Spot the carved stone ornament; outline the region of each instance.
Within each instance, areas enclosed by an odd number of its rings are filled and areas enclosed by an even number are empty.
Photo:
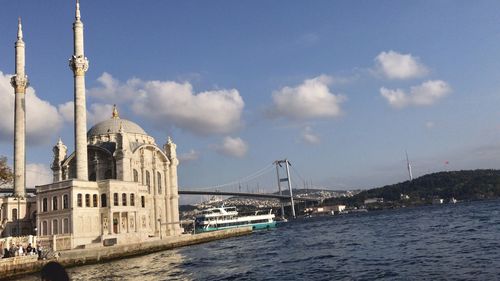
[[[87,70],[88,70],[89,64],[87,57],[73,55],[69,61],[69,65],[70,67],[73,71],[76,76],[79,76],[84,75]]]
[[[11,84],[16,90],[17,93],[19,89],[20,90],[23,92],[29,86],[29,82],[27,74],[23,76],[15,75],[11,77]]]

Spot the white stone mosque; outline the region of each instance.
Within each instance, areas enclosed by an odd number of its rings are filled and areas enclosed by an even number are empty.
[[[182,229],[179,223],[177,169],[179,162],[176,156],[176,146],[169,137],[163,147],[157,145],[154,138],[150,136],[136,123],[120,118],[116,106],[108,119],[95,125],[87,132],[86,121],[85,74],[88,69],[88,61],[84,54],[83,25],[77,0],[75,19],[73,24],[74,42],[74,53],[70,59],[69,64],[74,76],[74,105],[75,151],[68,155],[67,148],[60,139],[53,148],[54,158],[51,167],[53,171],[53,183],[36,187],[36,197],[27,197],[25,190],[25,117],[24,96],[28,81],[25,71],[24,46],[21,21],[18,26],[18,38],[16,42],[16,73],[11,80],[15,91],[14,196],[0,198],[0,221],[3,229],[2,236],[9,236],[33,234],[35,228],[38,241],[49,244],[58,250],[135,243],[146,240],[182,234]]]

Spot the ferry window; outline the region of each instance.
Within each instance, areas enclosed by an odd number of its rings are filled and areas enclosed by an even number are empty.
[[[82,207],[82,194],[77,194],[77,205],[78,207]]]
[[[47,212],[48,206],[48,202],[47,198],[43,198],[42,207],[42,212]]]
[[[142,208],[145,208],[145,197],[143,196],[141,196],[141,204]]]
[[[138,176],[138,172],[135,168],[133,171],[134,182],[139,182]]]
[[[58,209],[58,204],[57,200],[58,201],[56,196],[55,195],[52,199],[52,210],[55,211]]]
[[[118,198],[118,193],[114,193],[113,196],[114,206],[118,206],[119,205]]]
[[[122,195],[122,206],[127,206],[127,195],[128,194],[124,193]]]
[[[107,198],[106,194],[102,194],[101,197],[101,207],[107,207]]]
[[[161,174],[160,172],[157,172],[158,188],[158,193],[161,194],[162,192],[162,183],[161,185],[162,181]]]
[[[94,194],[93,197],[93,207],[98,207],[98,198],[97,194]]]
[[[130,204],[131,206],[135,206],[135,194],[131,193],[133,194],[130,194]]]
[[[68,209],[69,207],[69,197],[66,193],[64,196],[63,194],[63,209]]]
[[[90,207],[90,194],[86,194],[85,197],[85,205],[86,207]]]

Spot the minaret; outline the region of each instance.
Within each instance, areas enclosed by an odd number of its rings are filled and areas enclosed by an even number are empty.
[[[15,90],[15,106],[14,129],[14,196],[19,197],[25,197],[25,128],[26,122],[25,91],[29,84],[27,75],[25,73],[25,45],[23,38],[21,19],[19,17],[18,24],[18,29],[17,40],[15,44],[15,51],[16,55],[15,60],[15,74],[11,79],[11,84]]]
[[[74,116],[75,144],[76,166],[76,178],[80,180],[88,180],[87,147],[87,143],[86,134],[87,130],[86,125],[86,108],[85,85],[85,74],[88,69],[88,60],[84,55],[83,24],[80,19],[79,1],[76,0],[76,6],[75,21],[73,25],[74,37],[74,53],[70,60],[69,64],[74,74]]]

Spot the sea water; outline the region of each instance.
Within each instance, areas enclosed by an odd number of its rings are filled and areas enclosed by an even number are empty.
[[[150,254],[143,256],[94,265],[75,267],[68,270],[73,280],[500,280],[500,200],[438,205],[301,219],[282,224],[276,229],[260,231],[248,236],[234,238]],[[16,280],[39,280],[36,275],[22,277]]]

